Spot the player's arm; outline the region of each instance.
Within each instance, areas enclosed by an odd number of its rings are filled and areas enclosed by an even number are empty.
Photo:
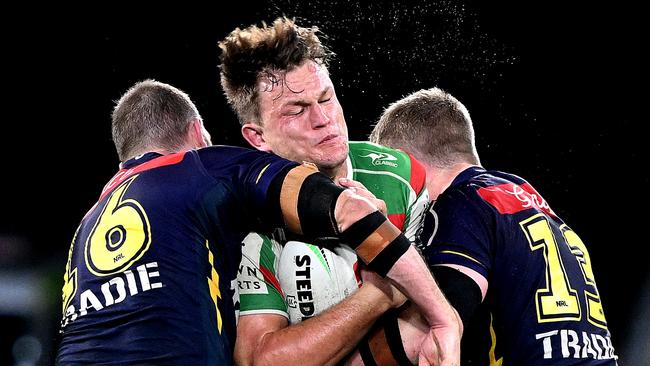
[[[488,287],[488,282],[487,278],[492,265],[491,248],[491,240],[494,236],[493,229],[489,223],[494,222],[489,212],[484,212],[482,206],[469,201],[462,193],[454,192],[452,196],[436,203],[426,214],[425,224],[421,240],[428,244],[424,249],[423,254],[440,287],[448,300],[458,312],[464,324],[471,320],[473,314],[485,297]]]
[[[384,366],[393,365],[407,365],[417,363],[421,345],[426,339],[429,329],[426,320],[421,317],[417,308],[410,303],[401,308],[391,310],[385,314],[376,322],[371,330],[347,359],[345,365],[351,366],[370,365]],[[453,264],[432,266],[432,271],[440,287],[448,300],[458,313],[465,328],[468,325],[481,302],[487,288],[487,281],[482,275],[470,268]]]
[[[357,347],[346,359],[343,365],[352,366],[374,365],[378,366],[411,365],[417,363],[421,345],[428,333],[429,327],[426,320],[422,318],[417,309],[412,303],[407,303],[402,308],[389,310],[375,323],[370,331],[362,340]]]
[[[312,365],[333,365],[338,363],[361,339],[378,317],[392,306],[404,302],[400,293],[391,292],[391,286],[381,285],[382,282],[366,281],[360,289],[350,296],[321,314],[294,325],[289,326],[287,319],[283,316],[274,314],[255,314],[240,316],[237,328],[237,339],[235,349],[235,361],[237,365],[283,365],[294,364],[303,366]]]
[[[357,342],[361,335],[367,332],[369,326],[385,309],[393,304],[398,305],[403,301],[403,295],[397,293],[397,299],[391,291],[397,291],[383,280],[378,284],[371,280],[381,277],[371,272],[363,271],[365,285],[351,296],[355,299],[345,303],[341,306],[335,305],[323,318],[319,315],[296,326],[289,326],[286,299],[276,273],[278,264],[276,259],[283,254],[280,244],[261,234],[250,233],[242,242],[242,260],[238,277],[238,282],[240,293],[240,317],[238,323],[238,335],[235,346],[235,360],[238,365],[283,365],[294,359],[309,360],[314,364],[324,364],[329,361],[336,362]],[[377,291],[373,291],[373,286],[384,291],[387,296],[383,296]],[[326,342],[315,344],[326,338]]]
[[[420,307],[422,314],[431,326],[432,331],[442,337],[440,352],[452,361],[447,364],[457,364],[460,357],[460,337],[462,333],[462,326],[455,311],[445,299],[424,261],[415,248],[411,246],[407,238],[393,225],[366,199],[348,190],[344,190],[333,183],[324,175],[317,172],[313,166],[301,165],[288,171],[281,181],[276,180],[275,187],[279,188],[279,198],[282,215],[287,227],[292,231],[312,237],[337,236],[344,242],[354,248],[360,258],[374,271],[389,278],[409,298]]]

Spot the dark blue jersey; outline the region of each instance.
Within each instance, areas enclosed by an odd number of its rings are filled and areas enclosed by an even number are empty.
[[[544,199],[523,179],[514,175],[472,167],[462,172],[438,198],[430,212],[435,222],[430,243],[424,252],[429,264],[454,264],[471,268],[485,277],[489,284],[484,304],[491,314],[491,329],[483,329],[493,342],[480,363],[504,365],[615,365],[615,356],[591,266],[589,255],[583,242],[551,209]],[[465,348],[462,352],[477,352]],[[475,360],[478,355],[468,355]]]
[[[104,189],[98,202],[84,217],[72,242],[64,280],[62,334],[57,363],[63,365],[92,364],[112,365],[143,364],[168,365],[232,365],[232,352],[236,330],[236,316],[234,307],[237,267],[241,259],[241,241],[248,232],[281,225],[281,211],[269,209],[269,202],[280,199],[269,192],[271,183],[279,173],[297,164],[268,153],[235,147],[218,146],[164,156],[152,152],[128,161]]]

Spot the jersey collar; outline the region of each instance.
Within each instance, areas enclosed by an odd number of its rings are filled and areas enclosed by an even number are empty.
[[[475,176],[486,172],[486,171],[483,167],[477,166],[470,166],[458,174],[454,180],[452,182],[449,187],[452,187],[465,182]]]
[[[120,169],[128,169],[133,167],[144,163],[164,155],[156,152],[147,152],[147,153],[137,156],[124,162],[119,165]]]

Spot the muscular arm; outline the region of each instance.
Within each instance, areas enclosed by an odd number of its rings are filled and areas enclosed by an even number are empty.
[[[335,364],[354,348],[376,319],[390,307],[391,301],[384,292],[375,286],[367,284],[346,299],[319,315],[289,327],[287,319],[281,315],[267,314],[246,315],[239,318],[237,339],[235,349],[235,360],[237,365],[288,365],[293,364],[302,366]]]
[[[370,333],[369,351],[375,360],[395,357],[394,346],[387,342],[388,337],[383,335],[393,331],[393,336],[398,335],[405,355],[413,363],[417,362],[421,346],[429,330],[426,320],[422,318],[417,307],[410,304],[399,309],[399,315],[397,319],[398,332],[391,330],[388,325],[395,313],[389,314],[383,317]],[[455,307],[466,328],[481,300],[482,283],[487,287],[487,280],[478,273],[464,266],[452,265],[438,265],[431,268],[440,287],[451,304]],[[351,355],[344,363],[348,366],[361,366],[365,364],[358,348]],[[393,356],[385,356],[386,353],[392,353]],[[380,366],[384,364],[376,362]]]
[[[415,247],[408,245],[408,241],[403,234],[388,221],[384,221],[378,228],[365,238],[355,249],[360,258],[370,265],[377,263],[376,268],[387,269],[386,276],[410,299],[421,308],[422,314],[432,326],[438,324],[450,324],[456,322],[456,316],[454,310],[446,300],[440,289],[434,280],[428,267]],[[338,224],[340,219],[347,227],[341,227],[344,237],[357,236],[358,233],[346,234],[345,229],[359,230],[359,216],[366,214],[362,199],[350,193],[345,192],[339,196],[334,213]],[[394,249],[400,240],[407,249],[401,254],[388,255],[386,253]],[[358,235],[362,238],[366,233]]]
[[[462,326],[458,315],[445,299],[419,252],[412,246],[403,234],[382,215],[377,212],[377,208],[366,199],[348,190],[342,192],[333,188],[315,171],[303,165],[292,169],[283,180],[280,197],[280,204],[285,222],[292,231],[309,235],[338,235],[342,241],[354,248],[358,255],[370,268],[387,277],[419,307],[431,327],[431,335],[436,336],[440,343],[440,349],[446,364],[453,365],[458,364],[460,359],[460,337],[462,333]],[[431,342],[425,342],[423,347],[431,349]]]

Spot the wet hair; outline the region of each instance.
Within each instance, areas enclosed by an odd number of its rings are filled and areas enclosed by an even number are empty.
[[[259,121],[260,117],[258,81],[266,79],[271,88],[283,84],[285,74],[302,65],[305,61],[310,60],[327,68],[329,61],[334,54],[322,43],[318,36],[325,37],[316,26],[306,28],[296,25],[295,20],[284,17],[279,17],[270,26],[263,22],[261,27],[252,25],[244,29],[237,28],[218,44],[222,52],[220,56],[220,66],[221,84],[229,104],[237,115],[239,120],[242,125],[250,121]]]
[[[159,149],[172,152],[178,151],[186,142],[186,134],[193,120],[201,118],[196,107],[187,94],[170,85],[150,79],[136,83],[117,102],[112,114],[112,136],[120,161],[124,161],[144,152]]]
[[[405,150],[413,153],[415,157],[424,162],[440,168],[445,168],[459,162],[466,162],[478,165],[480,164],[475,145],[474,131],[469,113],[465,106],[450,94],[438,88],[431,88],[415,92],[391,104],[383,113],[370,136],[370,140],[376,143]]]

